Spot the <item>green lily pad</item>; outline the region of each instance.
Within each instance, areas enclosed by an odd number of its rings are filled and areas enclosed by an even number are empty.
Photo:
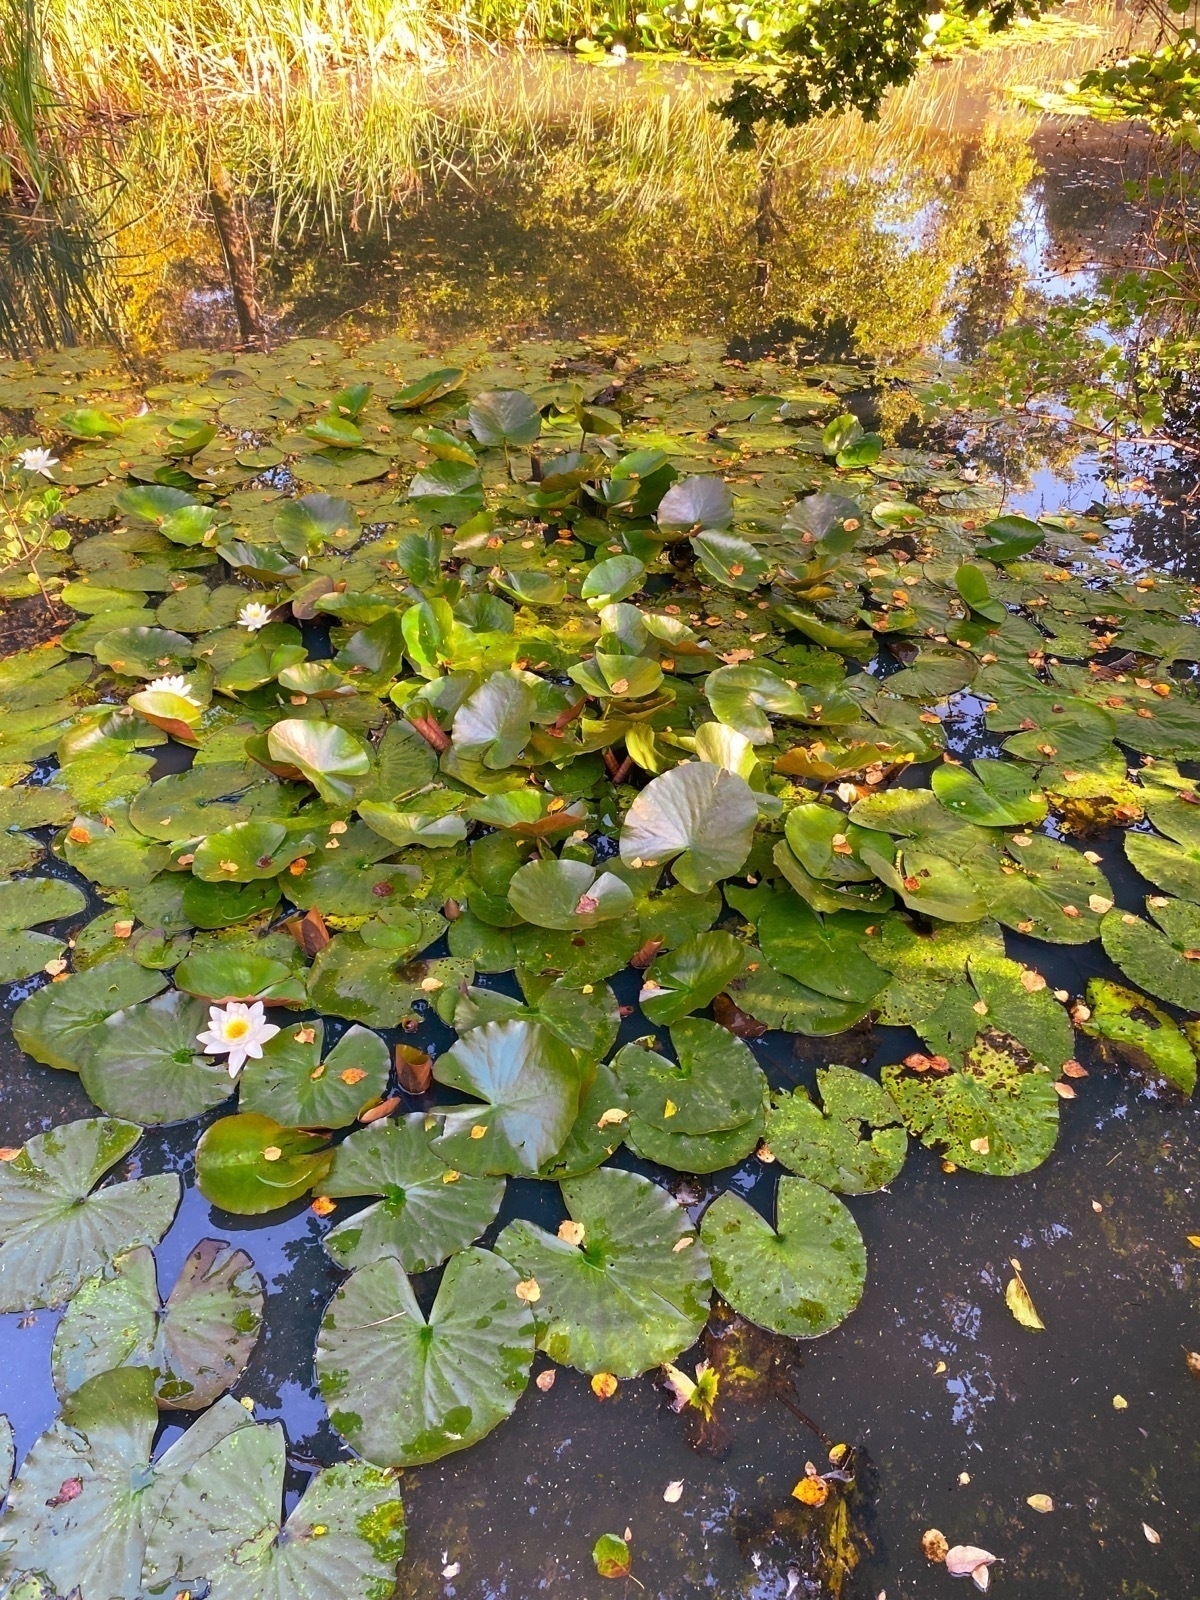
[[[468,412],[468,421],[471,431],[480,444],[486,446],[520,446],[534,443],[541,431],[541,416],[532,399],[520,390],[505,390],[478,394],[471,403]]]
[[[215,930],[237,925],[257,916],[274,910],[281,897],[279,883],[274,879],[242,884],[208,884],[189,875],[184,883],[182,893],[182,909],[189,923],[202,930]]]
[[[599,871],[582,861],[549,858],[531,861],[517,870],[509,883],[508,898],[514,910],[526,921],[538,927],[562,930],[581,929],[628,916],[633,909],[634,897],[628,885],[612,873]]]
[[[1099,929],[1106,954],[1130,981],[1153,996],[1191,1012],[1200,1012],[1200,965],[1191,953],[1200,948],[1200,908],[1189,901],[1171,900],[1162,905],[1150,905],[1156,926],[1129,913],[1113,909],[1105,916]]]
[[[1008,838],[1007,850],[1019,869],[1005,871],[1003,866],[972,857],[963,866],[985,901],[987,914],[1005,925],[1052,943],[1081,944],[1098,937],[1101,918],[1113,899],[1111,887],[1100,868],[1086,861],[1084,854],[1067,843],[1041,835],[1016,835]]]
[[[418,845],[428,848],[449,848],[461,843],[466,838],[466,823],[457,810],[462,804],[462,796],[445,793],[440,798],[428,797],[420,804],[398,806],[388,803],[359,801],[357,808],[360,816],[374,832],[397,848]]]
[[[670,1037],[679,1059],[672,1063],[643,1040],[624,1046],[612,1063],[627,1093],[633,1115],[669,1134],[706,1135],[740,1128],[760,1114],[766,1081],[748,1045],[715,1023],[696,1018],[686,1018],[673,1025]]]
[[[510,671],[493,673],[456,711],[452,728],[453,743],[457,752],[481,762],[486,769],[501,769],[510,766],[525,748],[537,708],[537,701],[527,674]]]
[[[319,1019],[303,1026],[288,1025],[263,1045],[261,1058],[248,1061],[239,1080],[239,1109],[269,1116],[289,1127],[338,1128],[350,1125],[365,1107],[382,1098],[388,1083],[390,1064],[388,1048],[379,1036],[360,1026],[351,1026],[326,1057],[324,1053],[324,1025]]]
[[[291,831],[281,823],[263,820],[248,820],[223,828],[203,840],[193,851],[192,872],[200,880],[216,883],[246,883],[275,877],[314,846],[314,836]]]
[[[864,845],[887,851],[887,836],[850,822],[847,817],[830,806],[806,803],[795,807],[788,813],[785,825],[787,844],[806,872],[815,878],[839,884],[865,882],[874,878],[873,870],[862,862],[859,853]]]
[[[1151,834],[1128,831],[1124,836],[1125,853],[1131,865],[1143,876],[1170,895],[1182,897],[1193,902],[1200,902],[1200,844],[1180,843]]]
[[[314,960],[308,977],[309,1003],[317,1010],[376,1028],[396,1028],[411,1011],[415,1000],[424,995],[420,985],[427,974],[423,962],[407,964],[407,954],[393,947],[370,947],[358,933],[342,933],[333,938]]]
[[[55,1595],[78,1594],[88,1597],[141,1594],[147,1528],[153,1526],[163,1505],[180,1478],[222,1438],[234,1430],[252,1430],[251,1418],[233,1399],[222,1399],[150,1464],[150,1451],[159,1420],[149,1368],[120,1368],[94,1377],[65,1399],[61,1415],[34,1444],[11,1491],[0,1525],[11,1573],[36,1572],[48,1578],[53,1588],[34,1590],[27,1600],[54,1600]]]
[[[183,634],[160,628],[140,626],[116,629],[103,636],[95,646],[96,659],[123,676],[153,679],[178,674],[185,663],[195,658],[192,642]]]
[[[837,1064],[817,1070],[818,1105],[803,1087],[773,1097],[765,1138],[777,1160],[790,1171],[833,1191],[853,1194],[868,1193],[884,1187],[898,1175],[906,1159],[908,1142],[899,1111],[886,1089],[870,1077]]]
[[[12,1159],[0,1165],[0,1311],[21,1311],[64,1304],[87,1279],[106,1267],[116,1255],[138,1246],[157,1243],[170,1225],[182,1193],[177,1175],[165,1174],[112,1184],[93,1193],[93,1188],[108,1169],[127,1155],[142,1135],[138,1125],[110,1118],[74,1121],[30,1139]]]
[[[179,1582],[216,1600],[273,1600],[286,1595],[307,1600],[374,1600],[392,1589],[404,1545],[404,1514],[395,1477],[362,1462],[339,1462],[316,1473],[289,1517],[280,1525],[288,1457],[282,1426],[277,1423],[230,1432],[181,1477],[151,1529],[147,1543],[143,1583],[152,1592],[172,1592]]]
[[[79,1071],[91,1048],[97,1026],[114,1013],[155,996],[167,985],[161,974],[144,969],[131,960],[122,958],[105,962],[100,966],[47,985],[19,1004],[13,1018],[13,1036],[20,1048],[37,1062],[62,1070]]]
[[[411,1466],[430,1462],[471,1446],[508,1418],[526,1387],[534,1350],[534,1319],[517,1292],[518,1273],[498,1256],[473,1247],[452,1256],[427,1320],[423,1315],[399,1261],[387,1256],[357,1269],[336,1293],[325,1313],[318,1337],[315,1362],[319,1388],[336,1431],[359,1453],[385,1466]]]
[[[241,763],[214,763],[196,766],[186,772],[167,776],[140,790],[130,802],[129,820],[139,832],[152,839],[168,842],[217,833],[221,829],[251,820],[251,805],[241,798],[258,781],[251,770]]]
[[[883,1068],[883,1083],[902,1113],[910,1132],[929,1146],[940,1149],[944,1158],[965,1169],[997,1176],[1013,1176],[1033,1170],[1048,1158],[1058,1137],[1059,1103],[1051,1073],[1037,1070],[1033,1057],[1018,1042],[995,1030],[987,1030],[967,1053],[962,1067],[945,1074],[917,1073],[897,1064]]]
[[[1105,979],[1091,979],[1086,993],[1091,1016],[1080,1024],[1083,1033],[1115,1045],[1119,1053],[1139,1069],[1154,1077],[1164,1079],[1188,1097],[1194,1092],[1197,1076],[1197,1057],[1190,1039],[1165,1011],[1145,996]]]
[[[218,1240],[204,1239],[189,1254],[165,1303],[160,1303],[154,1255],[143,1246],[118,1257],[110,1273],[91,1278],[73,1298],[54,1336],[53,1377],[59,1395],[70,1394],[96,1375],[121,1367],[147,1367],[153,1372],[155,1399],[161,1409],[205,1410],[236,1381],[251,1357],[262,1321],[263,1284],[248,1254]]]
[[[741,970],[745,959],[745,945],[731,934],[717,930],[697,934],[667,953],[656,958],[645,974],[638,1002],[649,1021],[659,1024],[672,1024],[688,1014],[709,1004]]]
[[[772,742],[775,732],[767,714],[796,718],[807,718],[812,708],[811,701],[763,665],[745,664],[722,667],[710,673],[705,682],[705,693],[715,715],[721,723],[740,732],[754,745]]]
[[[621,859],[635,866],[671,864],[675,879],[688,891],[704,895],[721,879],[734,875],[746,861],[759,811],[753,793],[743,778],[707,763],[690,762],[654,778],[635,798],[627,813],[620,834]]]
[[[366,746],[353,734],[335,723],[295,719],[286,719],[274,724],[267,735],[267,746],[271,759],[284,769],[308,780],[324,800],[333,805],[348,803],[353,799],[356,783],[367,775],[370,769],[370,757]]]
[[[708,1260],[685,1211],[660,1187],[633,1172],[604,1168],[560,1185],[569,1216],[583,1231],[580,1245],[520,1219],[509,1224],[498,1237],[496,1251],[512,1264],[525,1282],[534,1281],[539,1292],[533,1304],[538,1347],[556,1362],[591,1373],[606,1371],[617,1377],[631,1377],[673,1359],[694,1342],[708,1317],[710,1284]]]
[[[434,1078],[453,1089],[478,1096],[481,1102],[446,1110],[442,1132],[433,1140],[433,1148],[447,1165],[477,1176],[506,1174],[531,1176],[563,1146],[578,1116],[584,1084],[581,1056],[543,1024],[515,1018],[472,1029],[434,1063]]]
[[[175,982],[178,988],[191,995],[220,1005],[234,1000],[248,1002],[261,1000],[269,1004],[301,1005],[305,999],[305,982],[284,962],[236,948],[217,945],[204,949],[194,949],[176,969]]]
[[[1028,773],[1011,763],[982,758],[973,763],[974,773],[961,766],[945,765],[935,768],[931,777],[932,788],[941,803],[953,815],[978,826],[993,827],[1014,827],[1039,824],[1046,816],[1047,802]]]
[[[705,1211],[700,1234],[711,1259],[714,1285],[730,1306],[750,1321],[773,1332],[797,1338],[814,1338],[838,1326],[857,1306],[866,1282],[866,1251],[856,1223],[844,1204],[822,1187],[802,1177],[781,1176],[777,1192],[775,1229],[741,1197],[727,1190]]]
[[[119,1010],[92,1026],[88,1051],[79,1068],[84,1089],[102,1112],[145,1125],[160,1125],[190,1120],[219,1105],[234,1092],[224,1060],[205,1054],[196,1037],[209,1024],[207,1006],[174,989],[146,1001]]]
[[[821,993],[774,969],[758,951],[748,946],[742,971],[726,985],[726,991],[741,1009],[770,1028],[816,1036],[831,1035],[845,1031],[867,1014],[873,1003],[837,999]]]
[[[755,1151],[763,1137],[766,1125],[768,1099],[765,1093],[755,1116],[738,1127],[708,1135],[692,1135],[666,1132],[654,1123],[631,1115],[625,1134],[625,1141],[630,1149],[641,1158],[673,1171],[694,1175],[708,1174],[735,1167]]]
[[[869,913],[852,911],[838,912],[821,917],[803,900],[794,894],[784,893],[771,898],[758,919],[759,938],[764,956],[774,969],[833,999],[867,1005],[886,985],[887,977],[862,949],[867,940],[866,927],[875,926]]]
[[[551,1181],[560,1181],[581,1176],[594,1170],[610,1157],[624,1140],[628,1126],[628,1098],[611,1065],[601,1065],[585,1097],[570,1135],[558,1152],[542,1167],[539,1177]]]
[[[339,1266],[351,1271],[386,1256],[395,1257],[406,1273],[426,1272],[480,1237],[497,1215],[506,1188],[504,1177],[476,1177],[453,1170],[432,1151],[430,1140],[439,1123],[422,1113],[414,1113],[397,1122],[379,1122],[352,1134],[337,1147],[329,1174],[316,1186],[319,1194],[332,1198],[380,1196],[376,1202],[337,1224],[322,1239],[326,1249]]]
[[[281,1126],[275,1119],[255,1112],[242,1112],[214,1121],[201,1137],[196,1152],[196,1182],[203,1196],[214,1205],[236,1215],[260,1215],[285,1206],[308,1192],[328,1171],[333,1155],[324,1138]]]

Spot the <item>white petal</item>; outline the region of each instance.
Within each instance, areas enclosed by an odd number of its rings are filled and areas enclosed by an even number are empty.
[[[985,1567],[999,1558],[978,1547],[958,1545],[951,1548],[945,1557],[945,1564],[951,1575],[958,1576],[974,1575],[976,1569],[981,1566]]]

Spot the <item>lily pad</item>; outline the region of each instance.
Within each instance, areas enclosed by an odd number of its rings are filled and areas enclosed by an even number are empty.
[[[566,930],[581,929],[628,916],[633,909],[634,897],[628,885],[612,873],[598,872],[591,866],[578,860],[549,858],[531,861],[517,870],[509,884],[508,897],[513,909],[526,921],[538,927]]]
[[[538,1293],[532,1303],[537,1325],[537,1344],[552,1360],[591,1373],[603,1371],[628,1378],[673,1359],[694,1342],[709,1315],[709,1262],[685,1211],[660,1187],[633,1172],[604,1168],[560,1185],[568,1213],[581,1231],[579,1244],[520,1219],[508,1224],[497,1240],[496,1249]]]
[[[218,1240],[204,1239],[189,1254],[165,1303],[160,1303],[153,1252],[142,1246],[116,1259],[111,1272],[88,1280],[74,1297],[54,1336],[53,1379],[60,1395],[71,1393],[96,1375],[121,1367],[149,1367],[154,1377],[155,1400],[161,1409],[204,1410],[234,1383],[250,1359],[262,1320],[263,1284],[247,1253]]]
[[[760,1327],[795,1338],[813,1338],[828,1332],[846,1319],[859,1303],[866,1280],[866,1250],[854,1219],[844,1204],[822,1187],[802,1177],[781,1176],[777,1192],[775,1229],[741,1197],[727,1190],[704,1213],[700,1234],[711,1258],[714,1286],[733,1309]]]
[[[838,1064],[817,1070],[818,1104],[803,1087],[774,1097],[764,1137],[777,1160],[790,1171],[833,1191],[852,1194],[868,1193],[884,1187],[898,1175],[906,1159],[908,1140],[898,1109],[888,1093],[876,1080]]]
[[[867,1005],[886,985],[887,977],[862,949],[868,938],[866,928],[874,925],[870,914],[863,912],[835,912],[822,917],[795,894],[785,893],[772,897],[758,919],[758,932],[763,954],[774,969],[835,1000]]]
[[[1129,831],[1124,836],[1125,853],[1131,865],[1145,878],[1169,894],[1200,903],[1200,844],[1180,843],[1151,834]]]
[[[306,1025],[287,1025],[262,1047],[262,1057],[247,1062],[239,1080],[239,1106],[242,1111],[260,1112],[289,1127],[338,1128],[350,1125],[364,1108],[382,1098],[388,1083],[390,1064],[388,1048],[379,1036],[360,1026],[350,1027],[326,1056],[324,1052],[324,1024],[319,1019]]]
[[[423,1315],[400,1263],[389,1255],[357,1269],[330,1301],[319,1331],[315,1361],[318,1384],[335,1430],[359,1453],[385,1466],[411,1466],[430,1462],[466,1448],[487,1435],[510,1415],[527,1384],[535,1345],[533,1313],[517,1293],[518,1273],[497,1255],[473,1247],[451,1257],[427,1320]]]
[[[638,999],[641,1009],[650,1022],[671,1025],[689,1013],[706,1007],[741,970],[745,959],[745,945],[731,934],[716,930],[695,935],[664,955],[657,957],[646,972]]]
[[[1036,1169],[1050,1154],[1058,1137],[1059,1103],[1051,1073],[1037,1070],[1033,1057],[1018,1042],[995,1030],[987,1030],[967,1054],[962,1067],[943,1074],[917,1072],[896,1064],[883,1069],[883,1083],[902,1113],[910,1132],[959,1167],[996,1176],[1013,1176]]]
[[[504,1177],[476,1177],[453,1170],[432,1151],[430,1140],[439,1123],[422,1113],[414,1113],[397,1122],[380,1122],[353,1134],[337,1147],[330,1172],[317,1186],[318,1193],[333,1199],[379,1195],[378,1201],[336,1225],[323,1237],[325,1248],[340,1267],[352,1270],[388,1255],[395,1258],[407,1273],[426,1272],[477,1239],[495,1218],[506,1189]]]
[[[1154,1077],[1162,1078],[1189,1097],[1194,1092],[1197,1076],[1197,1057],[1190,1039],[1164,1010],[1145,996],[1105,979],[1091,979],[1086,993],[1091,1017],[1079,1025],[1084,1033],[1114,1045],[1119,1053],[1136,1067]]]
[[[282,1425],[277,1423],[230,1432],[181,1477],[149,1533],[143,1581],[150,1593],[182,1583],[214,1600],[274,1600],[287,1595],[312,1600],[373,1600],[392,1589],[404,1545],[404,1514],[395,1477],[362,1462],[339,1462],[316,1473],[289,1517],[280,1525],[288,1457]]]
[[[868,1013],[872,1003],[837,999],[821,993],[774,969],[757,950],[749,946],[742,971],[727,984],[726,991],[740,1008],[770,1028],[816,1036],[837,1034],[851,1027]]]
[[[481,1103],[446,1110],[442,1132],[433,1140],[433,1148],[447,1165],[477,1176],[507,1174],[533,1176],[563,1146],[577,1118],[584,1086],[582,1061],[578,1053],[542,1023],[516,1019],[473,1028],[435,1062],[435,1079],[453,1089],[478,1096]]]
[[[90,1034],[88,1053],[80,1065],[81,1083],[92,1100],[105,1113],[145,1125],[171,1124],[197,1117],[228,1099],[233,1089],[225,1062],[204,1053],[196,1038],[208,1024],[208,1007],[174,989],[147,1001],[119,1010],[95,1025]]]
[[[766,1080],[749,1047],[716,1023],[688,1017],[673,1025],[670,1037],[679,1059],[672,1063],[643,1040],[624,1046],[612,1063],[629,1097],[630,1108],[638,1118],[670,1134],[705,1135],[739,1128],[756,1117],[761,1109]]]
[[[22,1002],[13,1016],[13,1035],[20,1048],[37,1062],[60,1069],[78,1072],[92,1045],[98,1025],[115,1012],[155,996],[167,985],[161,974],[147,970],[122,957],[44,987]]]
[[[366,746],[353,734],[335,723],[295,719],[286,719],[274,724],[267,735],[267,747],[271,758],[288,776],[293,772],[311,782],[323,799],[333,805],[351,802],[358,781],[366,777],[370,769],[370,757]]]
[[[1200,964],[1193,953],[1200,948],[1200,908],[1189,901],[1173,900],[1151,908],[1157,927],[1134,914],[1113,909],[1103,919],[1100,929],[1105,952],[1127,978],[1156,998],[1178,1006],[1189,1012],[1200,1012]]]
[[[705,693],[718,720],[741,733],[755,746],[771,742],[776,734],[767,714],[796,718],[807,718],[813,708],[810,701],[766,667],[748,663],[740,665],[725,666],[709,674],[705,684]],[[858,710],[854,706],[848,720],[854,720]]]
[[[138,1246],[157,1243],[171,1223],[180,1199],[180,1178],[170,1173],[113,1184],[92,1192],[105,1172],[128,1154],[142,1134],[137,1124],[111,1119],[73,1121],[29,1140],[12,1159],[0,1165],[0,1311],[20,1311],[61,1305],[117,1255]]]
[[[944,765],[934,769],[931,779],[932,788],[942,805],[955,816],[978,826],[993,827],[1015,827],[1040,824],[1046,815],[1047,801],[1027,772],[1011,763],[982,758],[974,762],[974,773],[961,766]]]
[[[256,1112],[241,1112],[215,1121],[202,1136],[196,1149],[196,1181],[202,1195],[214,1205],[236,1215],[260,1215],[285,1206],[308,1192],[329,1170],[333,1154],[324,1138],[282,1126],[272,1118]]]
[[[746,861],[759,811],[753,793],[744,779],[709,763],[689,762],[657,777],[638,793],[625,817],[620,836],[621,859],[634,866],[671,864],[676,881],[693,893],[705,894],[720,880],[736,873]]]

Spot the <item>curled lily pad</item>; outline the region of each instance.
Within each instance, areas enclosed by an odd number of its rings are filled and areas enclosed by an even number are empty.
[[[372,830],[397,848],[419,845],[429,848],[450,848],[465,840],[467,830],[465,820],[457,813],[462,801],[461,796],[447,794],[432,804],[432,796],[422,804],[400,805],[378,802],[360,801],[357,808],[360,816]]]
[[[426,1272],[477,1239],[495,1218],[505,1191],[504,1177],[474,1177],[449,1168],[431,1149],[430,1138],[440,1124],[422,1113],[414,1113],[397,1122],[379,1122],[352,1134],[337,1147],[329,1174],[316,1186],[319,1193],[330,1198],[378,1196],[377,1202],[338,1223],[323,1237],[326,1250],[341,1267],[351,1270],[388,1255],[395,1258],[406,1272]]]
[[[433,1461],[478,1442],[510,1415],[527,1384],[534,1348],[534,1320],[526,1302],[517,1294],[518,1274],[503,1258],[473,1247],[452,1256],[427,1320],[423,1315],[400,1263],[390,1255],[358,1268],[340,1288],[326,1310],[319,1332],[315,1362],[319,1387],[334,1427],[358,1453],[385,1466],[411,1466]]]
[[[280,1208],[301,1197],[326,1175],[333,1156],[325,1139],[280,1125],[272,1118],[256,1112],[241,1112],[215,1121],[202,1136],[196,1149],[196,1180],[200,1191],[212,1204],[237,1215],[259,1215]]]
[[[567,1239],[522,1220],[511,1222],[500,1235],[495,1248],[538,1293],[532,1303],[537,1325],[537,1344],[553,1361],[589,1372],[607,1371],[618,1377],[631,1377],[674,1358],[695,1340],[708,1317],[710,1283],[708,1261],[685,1211],[661,1188],[633,1172],[605,1168],[561,1185],[564,1202],[577,1230]]]
[[[687,1017],[673,1025],[670,1037],[679,1059],[672,1063],[643,1040],[624,1046],[612,1063],[629,1097],[631,1110],[638,1118],[672,1134],[705,1135],[739,1128],[756,1117],[761,1109],[766,1079],[747,1045],[714,1022]]]
[[[492,1174],[532,1175],[561,1148],[571,1131],[579,1110],[583,1088],[581,1057],[542,1023],[516,1019],[473,1028],[435,1062],[434,1074],[438,1081],[456,1090],[478,1096],[483,1103],[452,1108],[444,1114],[443,1130],[432,1143],[441,1159],[454,1168],[480,1176]]]
[[[740,971],[745,959],[745,946],[731,934],[716,930],[695,935],[664,955],[657,957],[646,972],[639,998],[641,1009],[650,1021],[659,1024],[672,1024],[688,1014],[709,1004]]]
[[[90,1051],[96,1027],[115,1012],[155,996],[166,986],[165,978],[122,957],[42,988],[20,1004],[13,1017],[13,1034],[18,1045],[26,1054],[45,1065],[77,1072]]]
[[[911,1070],[899,1065],[883,1068],[883,1083],[899,1108],[910,1132],[959,1167],[996,1176],[1014,1176],[1037,1168],[1050,1155],[1058,1135],[1059,1102],[1050,1072],[1039,1071],[1033,1057],[1016,1041],[995,1030],[985,1031],[966,1055],[962,1066],[944,1074]]]
[[[286,719],[274,724],[267,735],[267,746],[271,760],[288,772],[293,772],[311,782],[323,799],[332,804],[347,803],[353,798],[357,782],[365,777],[370,769],[370,758],[367,748],[356,736],[335,723],[295,719]]]
[[[509,883],[508,896],[511,905],[528,923],[545,928],[570,930],[586,928],[629,915],[634,905],[633,893],[623,880],[608,872],[600,872],[586,863],[574,860],[549,858],[531,861],[517,870]]]
[[[1086,1034],[1113,1044],[1119,1053],[1140,1069],[1166,1081],[1190,1096],[1195,1088],[1197,1076],[1197,1056],[1191,1040],[1164,1010],[1145,996],[1105,979],[1091,979],[1087,991],[1090,1018],[1079,1024]]]
[[[144,1002],[121,1009],[96,1024],[90,1034],[88,1052],[80,1067],[82,1085],[101,1111],[145,1125],[159,1125],[189,1120],[215,1107],[231,1096],[232,1088],[225,1062],[204,1053],[196,1037],[208,1024],[208,1007],[175,989]]]
[[[461,385],[466,375],[464,369],[451,367],[432,370],[398,390],[388,403],[388,409],[395,412],[419,409],[450,393]]]
[[[157,1243],[169,1227],[180,1198],[180,1180],[170,1173],[113,1184],[91,1192],[106,1171],[130,1152],[142,1134],[137,1124],[111,1119],[91,1119],[68,1123],[29,1140],[12,1159],[0,1164],[0,1310],[13,1311],[60,1305],[70,1298],[84,1281],[108,1265],[116,1255],[138,1246]]]
[[[621,859],[634,866],[671,864],[676,880],[692,893],[705,894],[721,879],[735,874],[746,861],[759,811],[753,793],[745,779],[708,763],[689,762],[655,778],[637,795],[625,817],[620,836]]]
[[[110,1273],[91,1278],[74,1297],[56,1331],[53,1350],[54,1383],[60,1395],[68,1394],[96,1375],[121,1367],[149,1367],[154,1376],[155,1399],[162,1409],[204,1410],[229,1388],[244,1369],[253,1350],[262,1318],[263,1284],[247,1253],[218,1240],[204,1239],[189,1254],[165,1303],[160,1303],[153,1252],[142,1246],[118,1258]]]
[[[775,1158],[791,1172],[839,1193],[867,1193],[882,1188],[897,1176],[907,1156],[907,1137],[898,1109],[888,1093],[875,1079],[840,1065],[832,1065],[817,1072],[818,1105],[803,1087],[774,1097],[765,1136]]]
[[[231,1431],[181,1475],[148,1534],[143,1581],[150,1592],[174,1592],[180,1582],[217,1600],[270,1600],[283,1596],[303,1596],[305,1600],[371,1600],[391,1590],[404,1546],[404,1514],[395,1477],[361,1462],[339,1462],[316,1473],[289,1517],[280,1525],[287,1463],[283,1426],[275,1423]]]
[[[769,1331],[800,1338],[816,1337],[839,1325],[857,1306],[866,1282],[866,1251],[856,1223],[844,1204],[822,1187],[802,1177],[782,1176],[777,1190],[775,1228],[741,1197],[727,1190],[704,1213],[700,1234],[711,1257],[714,1285],[736,1312]]]
[[[381,1037],[358,1025],[350,1028],[327,1055],[323,1054],[324,1024],[319,1020],[309,1024],[285,1026],[263,1046],[261,1058],[247,1062],[239,1082],[239,1107],[244,1111],[261,1112],[290,1127],[338,1128],[350,1125],[363,1108],[380,1099],[387,1087],[390,1065],[388,1049]]]

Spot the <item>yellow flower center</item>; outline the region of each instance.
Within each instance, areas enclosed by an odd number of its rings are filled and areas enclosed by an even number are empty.
[[[226,1021],[224,1029],[224,1036],[227,1041],[236,1042],[245,1037],[251,1030],[251,1023],[246,1018],[234,1018]]]

